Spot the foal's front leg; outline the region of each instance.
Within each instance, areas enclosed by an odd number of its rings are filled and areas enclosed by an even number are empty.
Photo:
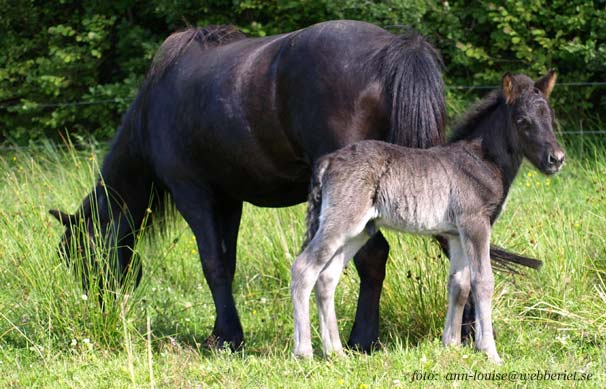
[[[502,362],[497,352],[494,338],[491,315],[492,305],[492,300],[494,289],[494,277],[492,271],[490,257],[490,241],[491,227],[489,221],[477,217],[461,223],[459,228],[461,235],[463,247],[470,261],[471,269],[471,289],[476,305],[476,335],[475,339],[476,349],[485,352],[492,361],[498,364]]]

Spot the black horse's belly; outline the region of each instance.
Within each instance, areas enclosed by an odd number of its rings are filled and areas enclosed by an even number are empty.
[[[275,160],[266,159],[262,151],[258,150],[255,153],[255,163],[251,162],[243,156],[241,160],[236,158],[223,162],[222,167],[216,166],[210,169],[201,169],[200,173],[204,180],[219,191],[233,198],[248,202],[258,206],[271,207],[281,207],[294,205],[305,201],[311,175],[311,167],[294,159],[282,159],[279,164],[274,164]],[[198,166],[209,165],[203,163]]]
[[[283,185],[275,187],[273,191],[264,193],[250,193],[242,195],[242,200],[261,207],[285,207],[295,205],[306,201],[306,195],[308,188],[308,183],[286,183]]]

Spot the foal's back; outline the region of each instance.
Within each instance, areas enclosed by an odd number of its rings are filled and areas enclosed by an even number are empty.
[[[379,141],[363,141],[344,148],[328,156],[319,163],[324,188],[323,197],[327,198],[328,206],[335,208],[334,213],[345,212],[342,208],[348,208],[348,212],[369,215],[377,227],[385,227],[420,234],[455,234],[458,217],[463,214],[468,215],[479,213],[491,214],[498,203],[502,189],[497,173],[483,157],[480,145],[468,140],[423,150],[403,147]]]

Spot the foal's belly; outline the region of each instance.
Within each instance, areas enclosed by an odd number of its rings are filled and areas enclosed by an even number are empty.
[[[456,223],[450,215],[448,201],[447,197],[441,198],[427,198],[420,193],[413,196],[405,196],[402,201],[389,203],[379,207],[379,217],[375,222],[378,227],[383,227],[399,231],[425,235],[452,234],[457,232]]]

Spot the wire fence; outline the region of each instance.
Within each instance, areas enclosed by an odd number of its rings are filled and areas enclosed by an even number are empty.
[[[131,97],[107,99],[88,101],[47,102],[34,102],[16,103],[0,104],[0,109],[13,110],[33,111],[37,109],[55,108],[81,106],[120,104],[129,104],[136,98],[132,95]],[[555,88],[566,87],[606,87],[606,82],[563,82],[557,84]],[[498,88],[498,85],[447,85],[446,88],[456,90],[490,90]],[[562,131],[561,133],[567,135],[606,135],[606,129],[599,128],[586,131],[581,130],[569,131]],[[14,151],[22,149],[41,149],[49,146],[45,145],[12,146],[0,146],[0,151]],[[53,147],[67,147],[69,146],[60,144]]]
[[[76,106],[99,105],[123,103],[129,103],[133,101],[135,97],[131,95],[131,97],[107,99],[88,101],[49,102],[34,102],[16,103],[0,104],[0,109],[20,108],[26,110],[44,108],[52,108]],[[463,90],[489,90],[496,89],[500,85],[447,85],[446,89]],[[606,82],[565,82],[556,84],[556,88],[561,87],[602,87],[606,86]]]

